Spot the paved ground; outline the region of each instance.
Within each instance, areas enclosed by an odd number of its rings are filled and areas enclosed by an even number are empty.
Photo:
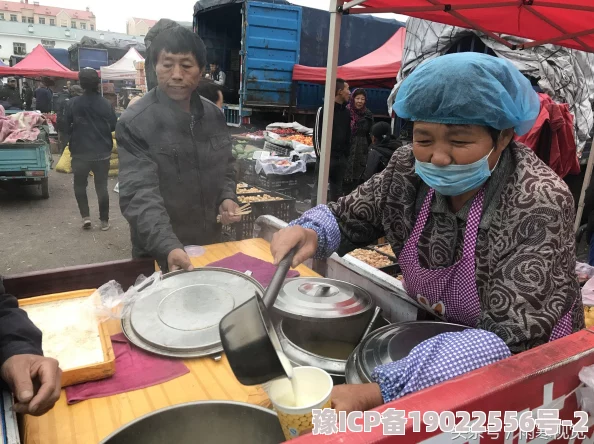
[[[128,224],[121,214],[118,204],[118,194],[113,191],[118,178],[109,178],[111,231],[100,232],[97,199],[91,177],[88,192],[93,227],[92,231],[82,231],[81,221],[73,190],[73,174],[63,174],[52,171],[50,177],[50,198],[46,201],[40,197],[39,187],[20,187],[9,190],[0,189],[0,275],[6,275],[39,270],[125,259],[130,257],[130,245]]]

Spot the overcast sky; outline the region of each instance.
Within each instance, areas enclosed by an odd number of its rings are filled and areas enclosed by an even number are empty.
[[[61,7],[81,10],[88,6],[94,13],[96,17],[98,30],[126,33],[126,20],[131,17],[137,17],[157,20],[161,18],[169,18],[175,20],[191,22],[195,0],[175,0],[159,1],[133,0],[129,1],[119,0],[39,0],[42,5]],[[295,4],[322,9],[328,9],[329,0],[290,0]],[[397,18],[402,19],[402,15]]]

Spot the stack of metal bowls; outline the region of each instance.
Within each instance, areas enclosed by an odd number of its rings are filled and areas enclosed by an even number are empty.
[[[345,282],[323,278],[297,278],[286,281],[274,305],[278,333],[284,352],[295,366],[312,366],[323,369],[332,376],[336,384],[344,383],[347,359],[358,344],[373,315],[375,304],[370,294],[365,290],[355,285]]]

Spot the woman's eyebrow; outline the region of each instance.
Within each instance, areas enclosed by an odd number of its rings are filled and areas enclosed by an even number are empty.
[[[470,135],[474,133],[469,125],[448,125],[447,131],[449,135]]]
[[[421,129],[414,129],[413,132],[414,135],[419,136],[431,137],[433,135],[429,131]]]

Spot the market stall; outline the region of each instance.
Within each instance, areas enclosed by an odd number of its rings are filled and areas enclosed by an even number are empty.
[[[145,60],[135,48],[130,48],[124,57],[113,64],[108,66],[104,66],[100,68],[102,80],[135,80],[137,72],[136,67],[136,63]]]
[[[32,78],[47,77],[51,77],[78,80],[78,73],[67,68],[59,62],[41,45],[37,45],[24,59],[12,67],[0,66],[0,76],[19,76]]]

